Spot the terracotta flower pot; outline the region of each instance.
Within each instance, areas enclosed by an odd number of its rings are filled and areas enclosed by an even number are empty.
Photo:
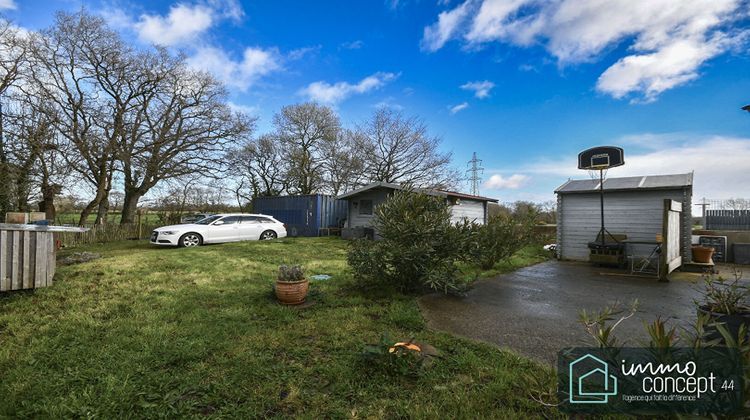
[[[309,287],[309,283],[307,279],[304,280],[293,282],[276,281],[275,293],[280,303],[287,305],[296,305],[304,303]]]
[[[693,261],[700,263],[711,263],[712,259],[712,256],[714,252],[714,248],[710,247],[700,246],[693,246],[692,249]]]

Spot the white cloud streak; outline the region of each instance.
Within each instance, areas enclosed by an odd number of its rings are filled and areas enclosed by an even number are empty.
[[[371,91],[379,89],[399,76],[395,73],[379,72],[365,78],[354,84],[347,82],[337,82],[333,84],[323,81],[318,81],[311,83],[306,87],[300,90],[299,94],[303,95],[314,101],[327,104],[337,104],[356,94],[364,94]]]
[[[17,9],[17,6],[14,0],[0,0],[0,10],[13,10]]]
[[[508,177],[504,177],[499,174],[493,174],[488,180],[483,183],[484,188],[493,190],[508,189],[518,189],[526,185],[530,178],[526,175],[520,174],[514,174]]]
[[[438,21],[434,24],[424,28],[422,40],[420,46],[423,51],[433,52],[443,47],[446,42],[455,36],[468,17],[471,10],[472,1],[467,1],[452,10],[441,12],[438,17]]]
[[[735,46],[740,45],[747,39],[747,31],[732,27],[733,23],[747,14],[740,13],[747,0],[594,0],[465,0],[462,4],[438,15],[437,22],[425,28],[421,45],[423,50],[436,51],[452,39],[460,39],[466,48],[477,48],[489,42],[499,42],[519,46],[542,45],[563,65],[592,61],[603,52],[629,41],[628,52],[601,75],[596,85],[598,91],[617,98],[633,95],[649,102],[665,91],[693,80],[699,76],[699,68],[707,61]]]
[[[465,102],[452,106],[449,107],[449,112],[453,115],[469,107],[469,106],[468,102]]]
[[[476,98],[481,99],[486,98],[490,96],[490,91],[496,86],[493,82],[486,80],[480,81],[470,82],[466,83],[460,87],[465,90],[473,91]]]
[[[356,50],[360,49],[364,46],[364,42],[361,40],[354,40],[356,41],[351,41],[342,43],[340,46],[341,48],[351,50]]]

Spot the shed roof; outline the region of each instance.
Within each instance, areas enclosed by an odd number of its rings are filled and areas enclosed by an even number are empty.
[[[498,202],[497,199],[451,191],[435,189],[414,189],[417,191],[430,195],[445,197],[454,197],[463,199],[467,199],[479,201],[494,202]],[[383,182],[374,182],[367,185],[336,197],[339,199],[345,199],[359,194],[372,189],[381,188],[396,190],[402,190],[406,188],[399,184]]]
[[[680,189],[692,186],[693,182],[693,173],[685,173],[683,174],[656,175],[613,178],[604,179],[603,191],[635,191],[665,189]],[[556,189],[554,193],[580,193],[595,192],[599,190],[600,184],[598,179],[587,179],[583,180],[570,180],[565,183]]]

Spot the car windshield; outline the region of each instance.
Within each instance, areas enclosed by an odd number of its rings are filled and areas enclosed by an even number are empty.
[[[210,216],[202,219],[195,222],[195,224],[208,225],[222,217],[221,216],[215,215],[214,216]]]

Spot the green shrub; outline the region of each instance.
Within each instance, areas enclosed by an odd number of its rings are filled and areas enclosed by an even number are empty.
[[[497,263],[508,259],[525,246],[533,242],[534,232],[535,214],[528,213],[520,216],[502,215],[492,216],[485,225],[463,228],[467,231],[473,230],[466,253],[470,256],[471,260],[485,270],[491,269]]]
[[[385,283],[395,286],[404,291],[416,291],[426,287],[448,293],[462,292],[464,285],[458,280],[456,262],[464,258],[464,253],[468,239],[465,233],[451,223],[449,207],[443,198],[428,195],[411,191],[397,191],[375,209],[374,227],[380,239],[374,242],[354,241],[349,249],[348,260],[357,281],[369,283]]]

